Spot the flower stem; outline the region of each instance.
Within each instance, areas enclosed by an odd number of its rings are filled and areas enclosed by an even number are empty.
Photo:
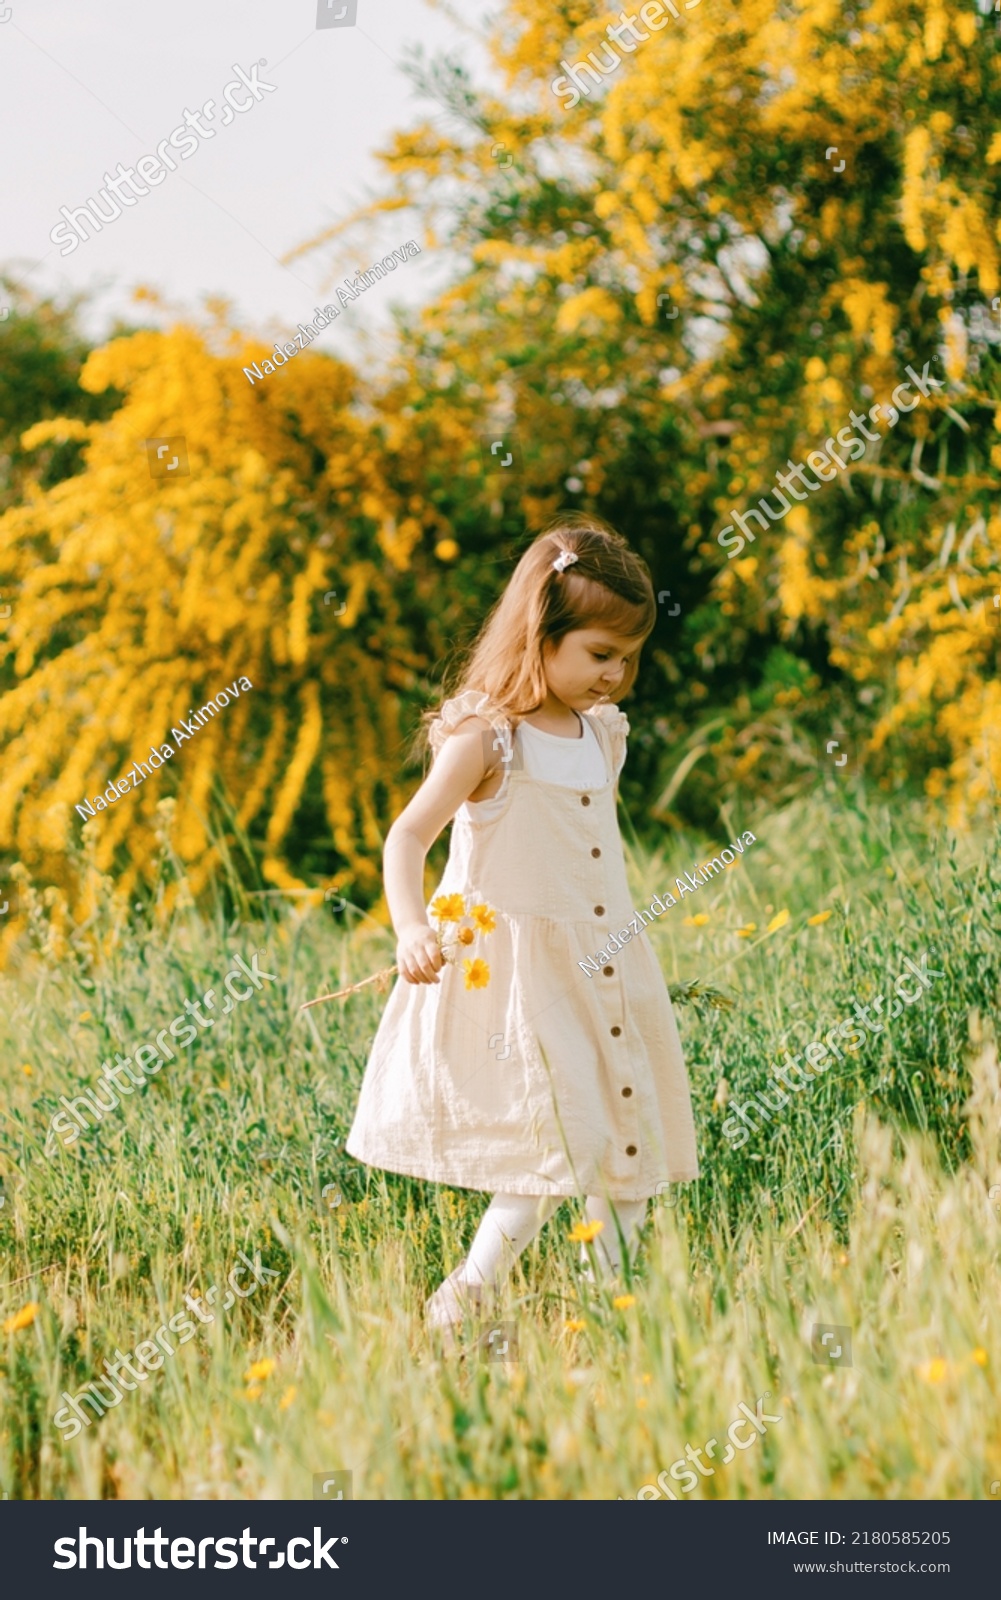
[[[395,964],[390,967],[382,970],[359,982],[337,992],[323,995],[301,1005],[298,1010],[302,1011],[321,1003],[346,997],[374,983],[387,980],[399,972],[399,965]],[[450,947],[444,944],[440,946],[444,959],[449,960],[448,950],[460,948],[457,943]]]
[[[323,995],[301,1005],[298,1010],[302,1011],[324,1002],[346,997],[379,980],[385,980],[399,972],[399,966],[395,965],[383,970],[357,983],[337,992]]]

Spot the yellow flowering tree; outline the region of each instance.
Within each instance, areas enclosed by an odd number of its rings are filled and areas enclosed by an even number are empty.
[[[46,490],[35,488],[0,520],[0,580],[19,595],[6,629],[0,728],[6,755],[0,779],[0,851],[23,861],[33,875],[78,890],[70,855],[82,825],[76,808],[168,744],[168,760],[89,820],[96,867],[116,874],[125,893],[144,878],[154,852],[155,808],[168,795],[177,796],[172,839],[197,893],[242,831],[257,845],[266,880],[283,887],[303,882],[295,866],[332,869],[370,891],[376,883],[384,813],[404,803],[400,757],[417,712],[401,717],[401,706],[428,662],[412,619],[433,614],[430,569],[408,586],[405,578],[415,544],[435,513],[420,517],[417,442],[401,440],[393,457],[397,485],[388,483],[385,452],[370,421],[358,417],[356,378],[335,359],[307,351],[262,383],[247,381],[243,365],[266,354],[260,346],[180,327],[113,340],[87,360],[80,382],[93,395],[114,387],[125,399],[108,421],[52,420],[28,428],[21,442],[26,451],[68,438],[80,442],[83,469]],[[155,441],[183,439],[174,479],[160,474]],[[244,687],[230,705],[199,720],[197,708],[240,679]],[[228,841],[212,825],[219,798],[231,807]]]
[[[707,710],[726,706],[685,789],[709,799],[750,781],[778,790],[804,747],[779,727],[809,700],[813,734],[845,706],[868,722],[873,759],[890,742],[886,772],[924,771],[930,791],[947,793],[957,819],[999,780],[997,634],[984,625],[984,607],[1001,589],[1001,523],[993,505],[1001,460],[998,358],[1001,53],[990,0],[783,0],[668,0],[633,12],[630,26],[582,1],[509,0],[491,39],[507,96],[477,95],[459,68],[442,62],[419,79],[466,127],[446,137],[440,117],[396,139],[386,154],[393,199],[465,252],[470,266],[411,329],[402,410],[417,409],[432,472],[451,487],[444,504],[464,553],[482,548],[484,504],[493,540],[560,504],[592,504],[624,528],[649,558],[664,605],[654,644],[662,675],[638,686],[640,720],[653,721],[668,689],[673,709],[653,724],[674,768],[682,733]],[[867,419],[866,453],[738,550],[725,526],[774,487],[775,474],[835,438],[854,412]],[[480,441],[492,434],[519,442],[522,456],[507,482],[484,474]],[[907,416],[885,404],[911,367],[936,381]]]

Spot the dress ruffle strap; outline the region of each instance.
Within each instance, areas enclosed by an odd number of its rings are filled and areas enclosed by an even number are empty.
[[[512,728],[509,719],[483,691],[469,690],[442,703],[437,719],[430,726],[428,737],[432,754],[436,756],[450,733],[461,723],[470,717],[477,716],[489,722],[495,733],[494,747],[499,751],[502,762],[510,765],[513,758]]]
[[[587,714],[596,720],[600,720],[611,742],[613,776],[618,778],[624,764],[630,727],[627,716],[614,703],[604,703],[591,708]]]

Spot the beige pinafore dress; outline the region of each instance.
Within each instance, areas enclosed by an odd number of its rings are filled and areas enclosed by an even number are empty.
[[[346,1151],[366,1164],[452,1186],[520,1194],[604,1195],[616,1202],[650,1198],[662,1183],[695,1179],[698,1169],[688,1076],[666,983],[647,935],[641,931],[592,977],[578,965],[603,948],[610,933],[629,927],[633,914],[616,814],[615,777],[625,749],[628,720],[614,705],[601,705],[586,713],[604,754],[608,781],[590,790],[539,781],[520,766],[509,720],[483,694],[472,690],[445,702],[430,734],[435,755],[451,730],[474,714],[491,722],[506,774],[489,819],[461,808],[453,821],[448,862],[435,896],[455,893],[496,910],[496,928],[459,955],[484,958],[491,971],[486,988],[466,990],[462,967],[445,963],[438,986],[397,981],[388,1001],[368,1060]]]

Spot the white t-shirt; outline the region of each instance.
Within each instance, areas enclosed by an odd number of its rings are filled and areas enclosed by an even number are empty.
[[[513,735],[514,746],[520,755],[519,765],[531,776],[542,781],[579,789],[596,789],[604,786],[608,779],[604,757],[590,718],[577,713],[581,726],[580,736],[575,739],[544,732],[523,721],[518,724]],[[487,820],[504,806],[506,783],[497,794],[478,802],[465,802],[462,808],[471,819],[478,821]]]

